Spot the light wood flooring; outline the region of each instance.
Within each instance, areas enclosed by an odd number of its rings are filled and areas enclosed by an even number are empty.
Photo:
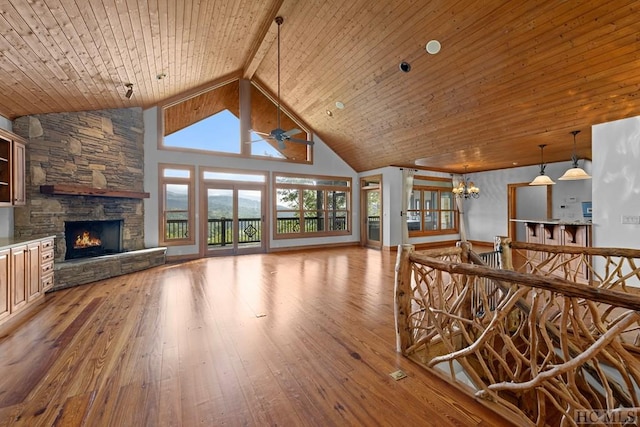
[[[166,266],[48,294],[42,307],[15,329],[0,331],[0,425],[51,426],[486,426],[508,425],[502,418],[395,352],[393,293],[395,254],[354,247],[285,253],[204,259]],[[396,382],[389,374],[401,368],[408,376]]]

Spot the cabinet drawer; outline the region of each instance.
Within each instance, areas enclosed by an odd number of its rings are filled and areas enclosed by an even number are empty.
[[[54,256],[53,251],[52,249],[43,249],[41,255],[42,262],[44,263],[48,261],[53,259]]]
[[[50,272],[53,272],[54,265],[53,260],[48,260],[50,261],[44,262],[42,264],[42,276],[43,276]]]
[[[54,286],[54,277],[53,272],[52,272],[48,274],[43,276],[41,280],[42,288],[43,291],[46,291]]]
[[[46,239],[41,241],[41,247],[43,251],[50,248],[53,249],[54,243],[54,239]]]

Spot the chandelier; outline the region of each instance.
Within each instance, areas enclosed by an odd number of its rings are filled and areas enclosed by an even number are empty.
[[[464,165],[465,171],[460,182],[451,190],[456,197],[460,197],[465,199],[474,198],[478,198],[480,194],[480,190],[466,175],[468,165]]]

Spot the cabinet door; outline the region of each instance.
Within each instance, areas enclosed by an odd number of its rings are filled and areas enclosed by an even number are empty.
[[[29,302],[41,295],[42,286],[41,281],[41,263],[40,242],[36,243],[32,243],[27,246],[27,251],[26,258],[27,256],[26,268],[28,272],[27,277],[27,284],[26,288],[28,292],[27,299]]]
[[[6,249],[4,250],[0,250],[0,320],[8,317],[11,311],[11,304],[9,282],[11,276],[10,265],[10,250]]]
[[[27,304],[27,280],[28,275],[27,264],[27,245],[22,246],[18,246],[11,249],[11,262],[12,266],[11,271],[10,287],[11,305],[11,312],[15,312]]]
[[[12,189],[11,185],[12,177],[12,160],[11,162],[12,154],[12,141],[4,138],[0,135],[0,206],[10,206],[12,203]]]
[[[15,140],[13,142],[13,156],[12,160],[13,162],[12,166],[13,176],[12,184],[13,196],[13,205],[25,205],[26,201],[25,170],[26,172],[26,149],[24,144]]]

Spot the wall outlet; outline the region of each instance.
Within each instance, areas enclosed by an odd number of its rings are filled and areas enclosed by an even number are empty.
[[[622,215],[621,219],[621,223],[624,224],[640,224],[640,216],[632,215]]]

